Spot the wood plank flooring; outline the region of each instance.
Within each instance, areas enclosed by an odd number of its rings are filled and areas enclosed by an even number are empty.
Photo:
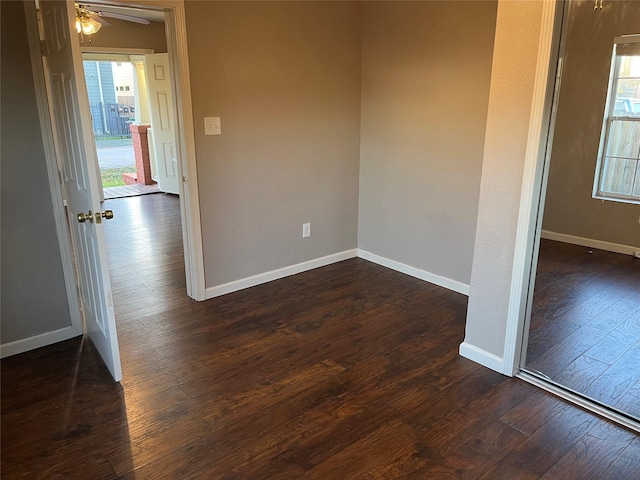
[[[640,261],[630,256],[542,239],[535,289],[526,367],[541,372],[560,384],[640,419]]]
[[[177,198],[162,194],[107,201],[117,217],[105,223],[116,305],[124,380],[114,385],[91,344],[79,338],[5,359],[2,363],[2,479],[57,479],[394,479],[630,479],[639,478],[640,440],[636,435],[516,379],[505,377],[458,356],[458,347],[464,336],[466,297],[359,259],[349,260],[200,303],[186,299]]]
[[[115,187],[108,187],[103,189],[103,193],[106,200],[120,198],[150,194],[161,193],[157,184],[149,185],[133,184],[135,185],[127,185]]]

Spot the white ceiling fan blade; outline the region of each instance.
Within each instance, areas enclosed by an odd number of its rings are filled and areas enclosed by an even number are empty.
[[[127,21],[141,24],[145,25],[149,25],[150,21],[143,18],[133,16],[124,14],[117,13],[109,11],[102,10],[100,14],[104,17],[113,18]]]
[[[111,23],[106,20],[107,19],[102,18],[97,14],[95,15],[93,15],[90,17],[99,23],[104,27],[108,27],[111,26]]]

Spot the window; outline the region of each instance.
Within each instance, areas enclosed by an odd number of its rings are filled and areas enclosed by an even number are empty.
[[[640,204],[640,35],[627,35],[615,39],[605,114],[598,156],[598,164],[594,187],[594,197]]]

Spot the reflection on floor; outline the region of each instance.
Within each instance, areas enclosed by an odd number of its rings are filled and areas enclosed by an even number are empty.
[[[618,254],[542,239],[535,289],[526,367],[543,373],[556,382],[605,404],[640,418],[640,261],[628,255]]]
[[[127,185],[116,187],[108,187],[103,189],[105,200],[150,194],[157,193],[161,193],[157,184],[147,185],[133,184],[135,185]]]

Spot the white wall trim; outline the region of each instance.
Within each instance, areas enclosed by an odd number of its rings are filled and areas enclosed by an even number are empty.
[[[369,252],[361,249],[352,249],[312,260],[241,279],[206,289],[206,299],[209,299],[293,275],[348,259],[357,257],[428,282],[468,296],[469,285],[416,268]]]
[[[541,238],[592,248],[608,251],[610,252],[624,254],[633,256],[636,251],[640,251],[640,246],[633,246],[614,243],[598,240],[581,237],[565,234],[544,230],[541,231]]]
[[[458,349],[461,356],[480,364],[497,372],[504,373],[505,368],[504,359],[477,347],[466,342],[463,342]]]
[[[209,299],[279,279],[335,263],[352,258],[357,257],[357,249],[352,249],[319,258],[274,270],[209,288],[206,289],[206,299]]]
[[[358,248],[358,257],[362,258],[377,264],[431,283],[448,289],[469,296],[469,285],[411,266],[380,256]]]
[[[555,74],[554,74],[560,35],[562,3],[555,0],[543,2],[537,61],[522,184],[514,254],[502,365],[501,373],[511,376],[518,374],[523,343],[527,304],[538,213],[544,165],[551,116]]]
[[[40,49],[40,40],[36,15],[36,8],[34,0],[27,0],[24,4],[27,34],[29,45],[31,62],[34,80],[36,99],[38,111],[49,182],[49,188],[52,200],[52,206],[61,258],[68,306],[69,306],[72,337],[83,333],[83,324],[78,295],[70,237],[58,170],[57,160],[48,101],[45,77]]]
[[[0,358],[3,358],[46,346],[76,337],[80,335],[71,325],[54,331],[44,333],[30,337],[5,344],[0,345]]]

